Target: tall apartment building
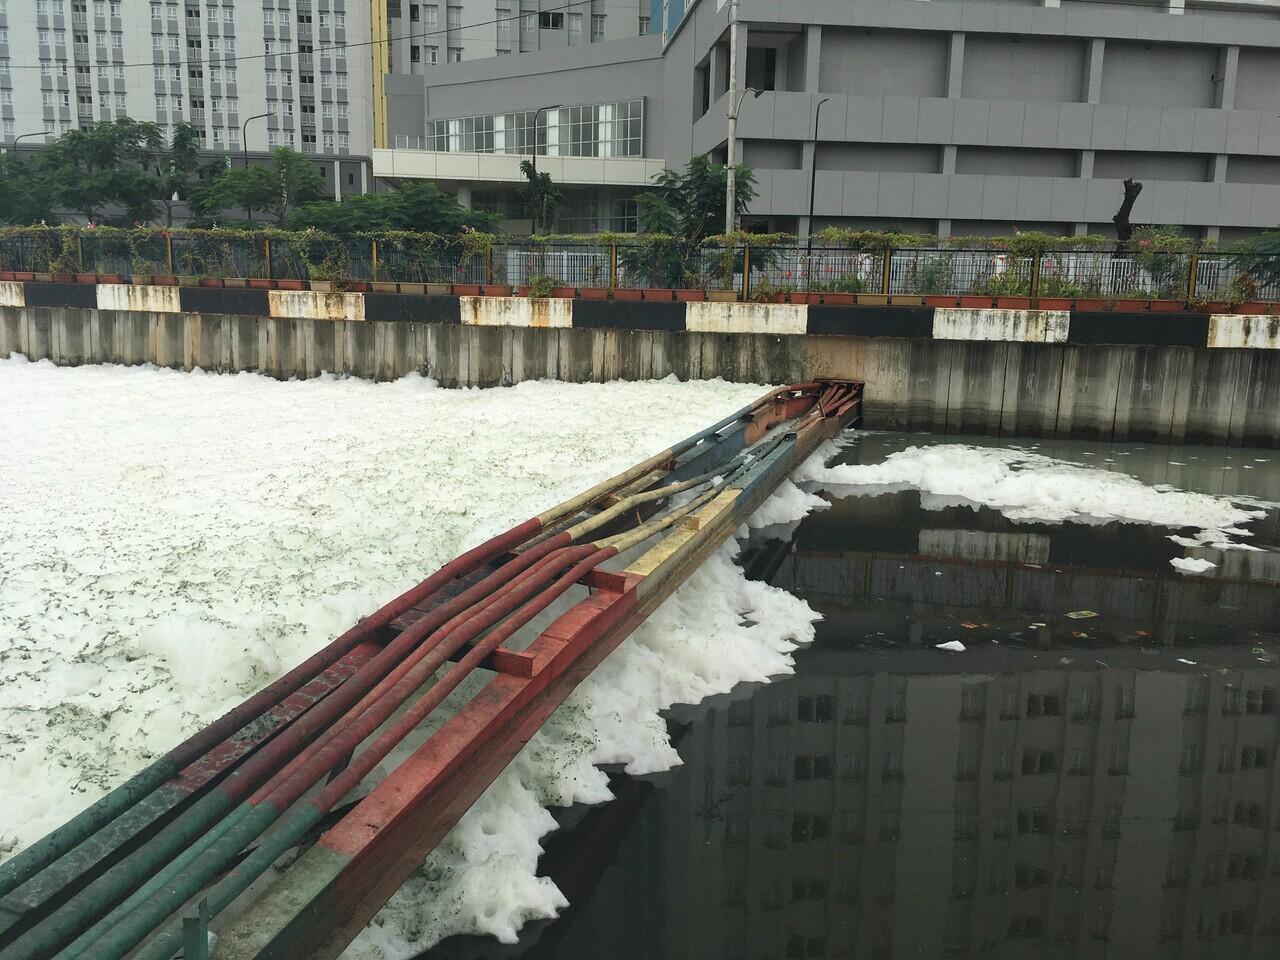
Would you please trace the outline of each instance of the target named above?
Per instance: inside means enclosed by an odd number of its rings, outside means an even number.
[[[394,132],[388,136],[384,80],[378,74],[423,77],[418,83],[432,83],[444,64],[540,51],[554,52],[651,33],[652,0],[428,0],[378,0],[373,22],[375,57],[374,141],[378,147],[394,146]]]
[[[648,0],[458,0],[386,0],[389,39],[389,73],[428,76],[432,66],[451,62],[584,45],[649,33],[651,12]]]
[[[77,127],[125,116],[158,123],[168,133],[181,120],[194,125],[208,151],[263,153],[278,145],[313,154],[335,194],[360,193],[369,185],[367,166],[371,150],[372,58],[369,51],[371,8],[367,0],[0,0],[0,108],[3,139],[28,138],[37,143]]]
[[[739,0],[736,90],[756,90],[742,101],[738,125],[741,159],[755,170],[759,191],[747,222],[753,226],[804,233],[827,225],[898,229],[954,235],[1033,229],[1069,234],[1110,232],[1125,177],[1145,182],[1134,222],[1176,224],[1197,235],[1227,240],[1280,222],[1280,0],[1173,0],[1148,4],[1103,0]],[[632,197],[648,181],[649,165],[681,167],[697,153],[724,157],[729,99],[729,10],[725,0],[660,0],[648,10],[650,35],[548,49],[547,31],[539,30],[537,53],[441,65],[420,76],[392,74],[386,86],[388,129],[374,153],[374,174],[389,181],[426,177],[466,197],[510,198],[519,180],[518,161],[529,145],[504,131],[540,109],[535,147],[568,192],[590,197]],[[618,103],[638,103],[642,136],[635,152],[615,152]],[[574,137],[571,127],[595,126],[592,136]]]

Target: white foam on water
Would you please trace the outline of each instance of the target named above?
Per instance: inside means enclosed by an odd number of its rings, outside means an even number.
[[[765,388],[717,381],[590,384],[528,383],[510,389],[445,391],[419,376],[384,385],[333,377],[286,384],[251,374],[220,376],[112,366],[68,368],[0,359],[0,512],[7,526],[0,542],[0,678],[0,857],[13,854],[454,555],[712,422],[761,394]],[[486,933],[510,941],[527,919],[555,915],[565,897],[536,871],[541,837],[555,826],[548,805],[605,802],[610,794],[599,764],[620,763],[637,775],[678,764],[660,710],[791,671],[795,645],[811,641],[816,615],[802,600],[742,576],[732,542],[717,552],[570,697],[347,952],[360,960],[408,957],[453,932]],[[822,500],[786,482],[749,522],[757,526],[795,522]],[[369,780],[375,782],[428,736],[421,728]],[[456,704],[475,686],[469,679],[445,705]]]
[[[1118,521],[1198,530],[1196,537],[1177,540],[1184,545],[1210,545],[1220,550],[1245,546],[1238,541],[1251,533],[1240,526],[1266,514],[1262,511],[1247,508],[1226,497],[1184,491],[1165,485],[1149,485],[1129,475],[1060,460],[1017,448],[998,448],[946,443],[908,447],[875,464],[826,466],[815,456],[798,471],[795,480],[816,484],[843,495],[864,495],[907,489],[919,490],[924,509],[941,509],[953,505],[989,506],[1015,522],[1061,523],[1066,521],[1098,524]]]
[[[1191,558],[1181,557],[1169,559],[1170,564],[1180,572],[1194,574],[1204,573],[1215,568],[1217,564],[1205,558]]]

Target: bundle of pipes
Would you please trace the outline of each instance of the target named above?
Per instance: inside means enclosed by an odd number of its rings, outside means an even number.
[[[477,666],[486,665],[518,631],[608,560],[645,543],[708,505],[720,492],[754,473],[809,423],[847,416],[860,395],[860,383],[803,383],[772,391],[722,421],[573,498],[468,551],[340,636],[328,646],[217,720],[37,843],[0,866],[0,960],[138,957],[165,960],[182,946],[181,912],[198,896],[216,917],[289,849],[303,843],[410,732],[418,728]]]

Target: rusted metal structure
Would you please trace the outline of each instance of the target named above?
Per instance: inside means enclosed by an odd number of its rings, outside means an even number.
[[[0,960],[167,958],[182,950],[189,959],[205,954],[207,918],[215,918],[293,848],[304,850],[269,886],[219,928],[215,958],[329,958],[339,954],[571,691],[705,559],[821,443],[859,420],[862,384],[827,380],[781,388],[677,445],[461,555],[0,868]],[[354,802],[362,781],[464,681],[473,695],[378,785]],[[530,640],[530,622],[562,598],[578,600]]]

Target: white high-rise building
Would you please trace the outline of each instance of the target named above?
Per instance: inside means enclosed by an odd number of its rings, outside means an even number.
[[[0,132],[6,145],[21,137],[33,144],[88,124],[124,117],[156,122],[169,134],[180,120],[194,125],[209,151],[261,153],[280,145],[313,155],[336,195],[362,192],[370,184],[366,169],[372,145],[371,8],[368,0],[0,0]]]

